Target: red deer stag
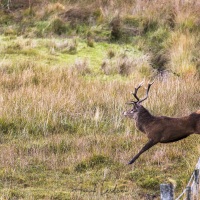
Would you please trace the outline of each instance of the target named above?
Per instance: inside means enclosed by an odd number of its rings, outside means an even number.
[[[148,138],[148,142],[144,146],[139,152],[138,154],[133,157],[133,159],[127,164],[133,164],[140,155],[158,143],[166,143],[175,142],[182,139],[187,137],[193,133],[200,134],[200,109],[196,112],[192,113],[188,116],[183,117],[179,118],[174,118],[163,116],[155,116],[151,115],[149,111],[140,104],[148,98],[148,94],[151,86],[153,82],[148,84],[145,97],[141,99],[137,96],[137,92],[143,83],[140,83],[138,87],[136,87],[134,92],[132,93],[136,100],[137,101],[133,101],[126,103],[134,106],[131,110],[124,112],[125,116],[135,120],[137,128],[142,132],[146,134]]]

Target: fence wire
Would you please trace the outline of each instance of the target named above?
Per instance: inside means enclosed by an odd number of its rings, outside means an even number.
[[[196,165],[196,168],[192,174],[185,189],[183,191],[175,200],[181,200],[179,199],[190,200],[199,200],[199,178],[200,162],[200,157]]]

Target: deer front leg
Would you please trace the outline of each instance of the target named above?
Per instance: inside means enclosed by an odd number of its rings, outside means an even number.
[[[133,164],[136,160],[136,158],[137,160],[139,156],[146,151],[156,144],[159,143],[152,140],[149,140],[145,145],[139,152],[136,156],[132,157],[134,158],[127,164]]]

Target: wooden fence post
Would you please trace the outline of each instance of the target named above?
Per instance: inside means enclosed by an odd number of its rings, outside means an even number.
[[[193,192],[194,194],[193,193],[194,197],[195,197],[197,198],[194,198],[198,200],[199,198],[199,169],[195,169],[194,174],[195,189]]]
[[[188,186],[186,188],[186,200],[191,200],[192,199],[191,196],[191,188],[192,187]]]
[[[195,182],[198,186],[199,182],[199,169],[195,169],[194,174],[195,178]]]
[[[172,184],[160,184],[160,188],[161,200],[174,200],[174,189]]]

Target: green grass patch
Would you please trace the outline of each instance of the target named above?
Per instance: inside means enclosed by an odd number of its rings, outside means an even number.
[[[88,170],[89,169],[99,168],[104,167],[107,165],[109,165],[113,162],[109,158],[103,155],[93,155],[92,157],[76,165],[75,170],[77,172],[84,172]]]

